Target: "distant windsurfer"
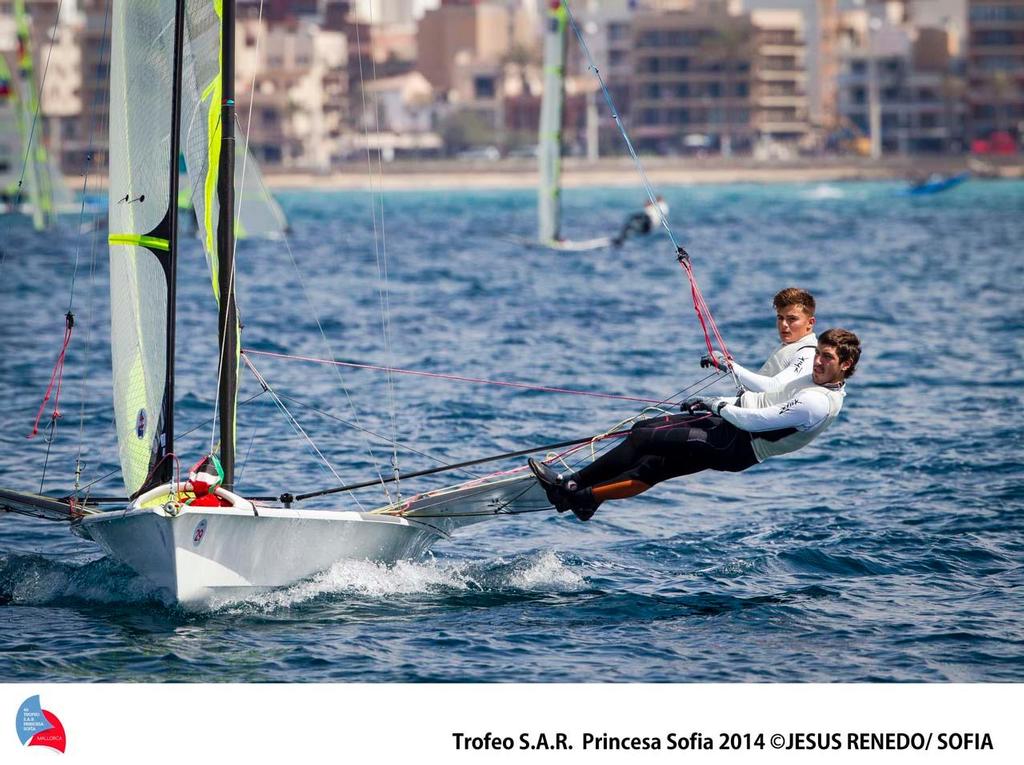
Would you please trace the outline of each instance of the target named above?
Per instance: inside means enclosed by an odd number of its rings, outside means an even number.
[[[641,211],[633,213],[625,222],[619,234],[612,239],[612,244],[620,247],[630,235],[647,235],[656,227],[661,225],[663,218],[667,218],[668,212],[668,206],[660,194],[654,201],[648,200]]]
[[[665,480],[706,470],[740,472],[769,458],[793,452],[809,444],[838,417],[845,395],[845,382],[854,372],[862,351],[856,334],[839,328],[828,330],[819,337],[811,372],[795,379],[780,388],[764,392],[745,392],[735,398],[696,397],[683,402],[683,414],[661,416],[635,423],[626,439],[590,464],[571,474],[560,474],[550,466],[532,459],[528,463],[553,506],[560,511],[570,510],[581,520],[589,520],[604,501],[628,498],[641,493]]]

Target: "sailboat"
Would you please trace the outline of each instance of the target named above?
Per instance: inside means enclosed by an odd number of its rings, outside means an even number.
[[[969,179],[971,173],[967,171],[951,175],[933,174],[911,183],[906,189],[902,190],[901,195],[908,196],[915,196],[936,194],[954,188]]]
[[[331,490],[296,496],[284,493],[276,501],[248,499],[234,487],[235,428],[240,346],[234,284],[235,225],[234,3],[218,0],[113,1],[110,82],[109,240],[113,396],[121,472],[128,499],[112,509],[79,493],[56,498],[0,488],[0,510],[70,523],[71,530],[148,579],[167,600],[186,604],[214,602],[295,583],[348,558],[389,562],[419,555],[458,528],[500,515],[551,509],[532,475],[498,475],[399,500],[370,511],[299,509],[296,503]],[[179,239],[177,209],[180,153],[185,155],[200,235],[209,264],[218,314],[220,357],[216,379],[220,444],[184,478],[174,471],[176,265]]]
[[[612,237],[600,237],[583,240],[568,240],[561,236],[561,184],[562,164],[561,160],[565,90],[565,75],[567,46],[568,12],[560,0],[551,0],[547,12],[544,40],[544,76],[538,140],[538,235],[536,241],[517,238],[517,243],[560,251],[583,252],[609,247],[612,243]]]
[[[50,159],[41,138],[42,125],[39,119],[39,99],[31,47],[31,33],[24,0],[15,0],[13,7],[17,41],[15,68],[17,76],[12,79],[10,69],[0,54],[0,164],[0,192],[11,211],[30,214],[35,230],[44,230],[55,224],[58,209],[69,209],[72,199],[61,179],[60,173]]]

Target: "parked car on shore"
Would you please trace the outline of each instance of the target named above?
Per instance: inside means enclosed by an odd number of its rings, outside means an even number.
[[[459,152],[456,156],[457,159],[464,160],[475,160],[496,161],[500,159],[500,152],[496,146],[485,146],[483,147],[476,147]]]

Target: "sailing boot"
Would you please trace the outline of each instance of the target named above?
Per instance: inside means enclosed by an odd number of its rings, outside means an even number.
[[[567,492],[568,496],[569,508],[580,521],[588,521],[596,512],[602,501],[596,498],[591,488],[586,488]]]
[[[570,496],[573,490],[569,487],[575,488],[574,482],[567,484],[566,477],[559,473],[548,465],[532,458],[528,458],[528,465],[546,494],[548,500],[560,514],[571,509]]]

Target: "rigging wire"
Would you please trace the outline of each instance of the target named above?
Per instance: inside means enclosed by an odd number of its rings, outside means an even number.
[[[282,238],[285,248],[299,281],[302,292],[312,313],[328,353],[333,357],[334,352],[329,341],[321,319],[311,298],[309,290],[293,251],[288,233],[284,230]],[[248,146],[252,123],[251,117],[254,100],[255,75],[250,85],[249,121],[243,133],[246,148]],[[358,413],[349,391],[339,371],[337,376],[343,392],[355,418],[358,419]],[[380,473],[371,445],[364,438],[364,443],[383,485],[383,477]],[[216,417],[219,400],[215,405],[215,414],[211,435],[210,450],[212,454],[216,434]],[[298,426],[304,437],[308,440],[309,438],[286,409],[282,409],[292,426]],[[258,52],[262,42],[262,22],[257,35],[256,48]],[[257,175],[263,192],[269,197],[269,191]],[[234,287],[235,268],[229,278],[232,289]],[[262,19],[263,7],[262,0],[259,7],[259,19]],[[218,361],[218,381],[223,371]],[[310,441],[315,453],[322,454],[319,449]],[[239,194],[239,216],[243,194]],[[332,473],[337,474],[333,467],[329,466]],[[237,250],[237,237],[233,243]],[[243,161],[243,168],[247,161],[247,157]],[[219,340],[223,345],[223,337]]]
[[[325,456],[298,422],[285,405],[283,401],[247,357],[242,356],[244,361],[263,389],[270,394],[272,398],[298,435],[305,441],[313,452],[339,482],[343,480]],[[349,494],[362,511],[364,507],[356,495]]]
[[[84,466],[82,458],[85,438],[85,405],[89,395],[89,379],[88,368],[93,356],[93,320],[95,316],[96,276],[96,265],[100,226],[93,224],[91,234],[89,281],[86,314],[89,318],[85,323],[85,356],[81,384],[78,445],[75,460],[75,495],[78,493]],[[77,271],[80,254],[80,239],[85,213],[85,204],[88,192],[89,174],[95,154],[95,132],[97,120],[90,120],[89,134],[86,157],[86,166],[83,177],[81,206],[79,216],[79,235],[76,239],[75,252],[75,271]],[[109,24],[111,4],[107,3],[105,7],[102,40],[99,53],[101,62],[108,53]],[[94,96],[92,107],[95,113],[99,112],[100,95],[98,91]],[[101,214],[97,212],[94,223],[99,220]]]
[[[321,318],[314,302],[302,271],[294,254],[288,232],[284,230],[282,238],[284,246],[298,279],[302,293],[316,323],[322,340],[327,351],[331,358],[335,357],[335,353],[328,337]],[[359,414],[348,388],[340,371],[336,369],[336,377],[354,418],[358,422]],[[386,492],[385,482],[378,466],[377,458],[369,441],[364,436],[364,445],[380,481]],[[255,83],[255,77],[251,83],[250,100],[250,120],[244,132],[247,146],[252,123],[251,116]],[[257,180],[265,196],[270,197],[270,193],[262,179],[257,175]],[[257,38],[257,51],[262,41],[262,23]],[[263,1],[260,5],[260,18],[262,18]]]
[[[589,70],[594,74],[598,81],[612,117],[622,136],[639,175],[651,205],[656,209],[662,226],[667,234],[675,250],[677,258],[690,282],[695,309],[703,329],[707,346],[716,369],[718,365],[706,325],[710,325],[716,340],[727,358],[731,356],[714,319],[701,293],[693,272],[690,256],[676,238],[667,218],[659,205],[651,183],[641,160],[631,140],[608,88],[596,64],[567,0],[560,0],[565,9],[571,26],[586,57]],[[729,371],[732,375],[737,387],[741,387],[738,379],[730,366]]]
[[[437,373],[393,367],[339,361],[335,360],[249,349],[243,349],[243,354],[264,356],[279,359],[303,361],[368,370],[410,375],[472,383],[483,384],[552,393],[559,393],[652,404],[661,404],[661,400],[589,391],[495,380],[442,373]]]
[[[40,492],[44,484],[51,451],[56,435],[58,421],[61,417],[59,402],[66,360],[75,323],[74,302],[81,249],[76,239],[75,257],[72,272],[65,321],[64,339],[29,438],[34,437],[38,432],[39,423],[47,402],[53,393],[54,407],[49,422],[43,468],[41,473]],[[20,204],[25,176],[29,161],[37,161],[36,157],[31,157],[33,142],[41,113],[44,90],[61,15],[63,4],[62,0],[57,5],[38,93],[33,93],[35,105],[18,183],[18,193],[14,204],[15,210]],[[79,231],[85,216],[85,200],[89,177],[88,166],[93,154],[93,124],[90,124],[86,170],[83,174],[83,188],[79,219]],[[76,460],[76,482],[81,472],[80,456],[83,439],[80,421],[79,454]],[[18,51],[21,56],[28,56],[31,65],[31,50],[28,45]],[[18,60],[19,80],[24,80],[23,62]],[[0,273],[6,256],[6,249],[0,253]],[[104,16],[104,30],[109,16],[109,6]],[[41,200],[37,199],[32,204],[41,205]],[[52,178],[50,190],[52,205]],[[84,399],[83,395],[83,415],[84,420]],[[22,19],[19,23],[28,23]],[[92,331],[87,331],[90,338]],[[46,172],[51,172],[48,166]]]
[[[665,412],[657,407],[648,407],[605,432],[595,435],[496,455],[406,474],[403,478],[406,479],[457,470],[474,465],[531,454],[547,450],[566,447],[571,448],[555,456],[560,458],[600,442],[608,442],[601,448],[607,448],[612,438],[626,435],[629,429],[623,430],[620,426],[630,423],[652,409]],[[290,501],[297,501],[375,485],[375,480],[360,483],[339,486],[292,496]],[[712,372],[697,382],[661,401],[658,406],[670,405],[673,399],[698,392],[714,383],[719,374]],[[512,474],[525,471],[526,467],[522,466],[510,471],[500,471],[477,477],[472,481],[485,481],[501,475]],[[276,497],[253,497],[257,500],[272,500]]]
[[[588,68],[596,77],[601,87],[606,102],[613,119],[623,137],[630,155],[633,160],[651,204],[657,209],[660,221],[676,251],[681,248],[669,223],[658,204],[655,192],[643,165],[623,123],[609,90],[599,69],[596,65],[567,0],[562,0],[562,4],[566,11],[571,26],[588,61]]]
[[[387,443],[393,443],[387,436],[361,427],[349,421],[295,398],[278,393],[281,398],[303,407],[307,408],[316,413],[354,429],[360,430]],[[407,444],[399,442],[396,446],[447,467],[454,467],[440,458],[415,448]],[[474,478],[481,477],[467,470],[462,470]]]
[[[375,132],[378,140],[378,181],[381,190],[375,193],[367,119],[366,86],[364,75],[360,25],[357,19],[355,26],[358,65],[360,80],[360,95],[363,115],[364,141],[366,149],[367,167],[370,189],[371,214],[374,238],[374,252],[381,283],[379,294],[383,340],[385,353],[389,366],[394,366],[390,338],[390,291],[388,279],[386,231],[384,218],[383,169],[380,144],[381,135],[378,104],[374,96],[373,103]],[[389,371],[385,383],[388,408],[392,427],[392,443],[397,443],[397,408],[394,393],[394,381]],[[400,474],[397,447],[392,451],[392,469],[396,491],[400,502],[401,493],[399,480]],[[375,60],[371,53],[372,81],[376,81],[376,71]],[[378,234],[377,215],[377,202],[378,198],[380,210],[380,229]],[[394,503],[385,484],[381,482],[390,503]],[[369,25],[373,25],[372,4],[369,9]]]

